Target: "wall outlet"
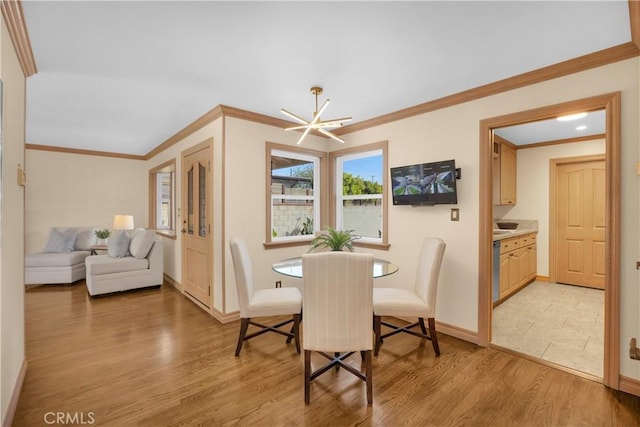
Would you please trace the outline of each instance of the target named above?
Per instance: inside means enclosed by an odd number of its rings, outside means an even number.
[[[640,350],[637,346],[637,343],[636,338],[631,338],[630,341],[629,346],[630,344],[629,353],[629,357],[632,359],[636,360],[640,360]]]

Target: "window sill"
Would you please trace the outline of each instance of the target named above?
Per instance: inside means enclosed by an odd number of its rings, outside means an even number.
[[[388,251],[391,245],[387,243],[362,242],[354,241],[352,246],[359,247],[360,247],[372,249],[383,250]]]
[[[263,243],[264,249],[272,249],[292,247],[301,246],[310,246],[312,241],[300,241],[278,242],[271,242]],[[353,246],[357,247],[388,251],[391,245],[387,243],[360,242],[359,242],[353,242]]]
[[[157,230],[153,230],[156,234],[164,237],[169,238],[173,240],[176,240],[177,236],[175,232],[175,230],[159,230],[155,229]]]
[[[301,246],[311,246],[311,239],[307,240],[288,241],[284,242],[269,242],[263,243],[264,249],[272,249],[292,247]]]

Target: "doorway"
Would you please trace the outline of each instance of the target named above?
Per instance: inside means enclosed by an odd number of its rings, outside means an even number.
[[[182,153],[182,269],[183,290],[191,299],[207,308],[212,306],[211,296],[212,284],[212,249],[211,220],[212,176],[211,169],[212,139],[209,139],[187,150]]]
[[[606,146],[606,195],[605,208],[606,236],[604,248],[605,254],[604,331],[604,349],[603,384],[616,389],[619,389],[619,285],[620,219],[619,215],[620,195],[620,93],[612,93],[536,109],[483,120],[480,123],[480,222],[479,245],[479,309],[478,344],[486,346],[491,346],[492,302],[491,296],[492,274],[491,258],[492,251],[493,210],[492,167],[492,141],[493,129],[519,124],[545,120],[569,113],[604,109],[606,113],[606,128],[605,132]]]

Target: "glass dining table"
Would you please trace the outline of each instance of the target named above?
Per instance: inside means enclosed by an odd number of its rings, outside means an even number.
[[[302,266],[302,257],[293,257],[277,262],[272,265],[272,269],[276,272],[290,277],[301,278],[303,277]],[[398,271],[399,270],[399,266],[388,261],[376,258],[374,259],[373,272],[373,277],[378,278],[390,275]]]

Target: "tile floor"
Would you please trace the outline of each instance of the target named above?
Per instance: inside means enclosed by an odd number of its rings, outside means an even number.
[[[596,289],[542,282],[533,282],[493,310],[492,343],[529,355],[540,358],[602,378],[603,372],[604,291]]]

